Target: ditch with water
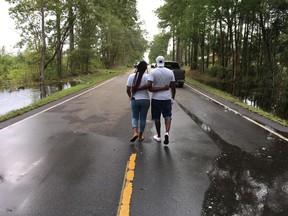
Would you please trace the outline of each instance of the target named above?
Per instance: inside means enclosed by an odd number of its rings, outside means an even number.
[[[267,112],[272,113],[277,116],[285,120],[288,120],[288,85],[284,88],[278,87],[280,88],[259,88],[247,87],[247,84],[244,86],[240,84],[234,83],[219,82],[211,81],[206,81],[196,80],[208,86],[221,90],[230,94],[239,99],[246,104],[254,107],[259,108]]]
[[[66,89],[70,88],[79,84],[78,82],[74,81],[66,81],[68,82],[64,82],[50,83],[44,86],[40,86],[36,87],[35,86],[25,87],[24,86],[7,89],[0,89],[0,115],[3,115],[13,110],[19,109],[28,106],[44,97],[49,96],[56,92]]]

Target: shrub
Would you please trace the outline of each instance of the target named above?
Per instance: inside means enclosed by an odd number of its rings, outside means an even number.
[[[220,65],[215,64],[215,65],[209,67],[207,71],[208,75],[212,77],[217,77],[217,75],[223,73],[224,69],[225,68]]]

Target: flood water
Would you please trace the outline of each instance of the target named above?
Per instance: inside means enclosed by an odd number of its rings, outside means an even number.
[[[0,90],[0,115],[6,114],[10,111],[22,108],[28,106],[44,97],[42,91],[41,93],[40,87],[38,88],[34,87],[30,87],[24,88],[25,87],[21,87],[14,90],[6,89]],[[46,96],[49,96],[55,92],[70,88],[73,86],[77,85],[77,83],[73,81],[74,82],[65,82],[50,84],[46,86],[45,87]]]
[[[239,84],[235,84],[220,82],[213,82],[209,81],[209,82],[197,80],[204,84],[223,91],[228,93],[236,97],[246,104],[253,107],[260,108],[265,111],[272,113],[277,116],[283,119],[288,120],[288,93],[287,89],[276,88],[278,89],[266,88],[250,88]]]

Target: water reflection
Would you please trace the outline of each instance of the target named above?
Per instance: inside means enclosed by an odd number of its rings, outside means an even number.
[[[262,147],[256,152],[251,154],[243,151],[236,147],[223,148],[220,156],[215,159],[212,170],[209,174],[211,182],[210,186],[205,195],[205,200],[203,206],[203,215],[243,215],[247,216],[264,215],[288,215],[288,154],[288,142],[277,140],[266,147]]]
[[[39,85],[39,87],[30,87],[26,88],[24,87],[20,87],[14,90],[9,89],[5,89],[1,91],[0,92],[0,115],[2,115],[10,111],[22,108],[31,104],[41,99],[42,98],[49,96],[56,92],[66,89],[70,88],[73,86],[77,85],[77,83],[73,81],[74,82],[64,82],[54,83],[46,85]]]
[[[12,110],[23,108],[23,107],[28,106],[39,99],[40,97],[40,90],[34,89],[19,89],[21,90],[11,92],[8,90],[4,90],[0,92],[0,99],[1,103],[0,110],[0,115],[2,115]]]
[[[250,153],[244,151],[240,148],[227,142],[200,119],[188,110],[178,102],[178,104],[183,110],[217,145],[222,153],[213,161],[211,170],[208,174],[210,181],[210,185],[205,194],[202,213],[203,216],[265,216],[288,215],[288,142],[280,139],[270,133],[267,137],[269,144],[260,148],[254,152]]]

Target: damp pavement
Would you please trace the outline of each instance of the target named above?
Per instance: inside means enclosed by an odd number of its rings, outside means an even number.
[[[173,117],[169,145],[155,142],[152,138],[155,129],[149,112],[145,135],[145,139],[141,144],[137,141],[133,143],[128,142],[133,133],[130,125],[131,117],[128,98],[125,92],[125,85],[129,72],[77,95],[73,95],[0,124],[0,216],[69,215],[117,215],[128,160],[132,153],[136,155],[132,194],[129,204],[130,214],[134,216],[216,215],[288,215],[288,143],[274,134],[287,137],[288,129],[211,95],[217,101],[212,101],[192,87],[177,88],[176,102],[173,106]],[[252,118],[269,130],[264,129],[250,121],[246,117]]]

